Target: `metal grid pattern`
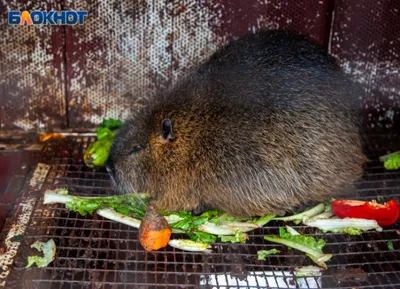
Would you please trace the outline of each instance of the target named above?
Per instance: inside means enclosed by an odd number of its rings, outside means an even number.
[[[350,236],[342,234],[322,234],[311,228],[300,226],[293,226],[305,233],[325,238],[327,245],[323,250],[334,255],[328,263],[328,270],[320,277],[294,277],[293,268],[313,264],[303,253],[264,241],[262,237],[268,234],[277,234],[279,223],[271,222],[265,227],[249,234],[250,238],[246,244],[214,244],[212,254],[195,254],[168,247],[156,252],[146,253],[139,243],[136,229],[104,219],[96,215],[83,217],[66,209],[62,206],[43,206],[41,196],[37,202],[12,270],[6,285],[10,288],[297,288],[360,288],[400,288],[400,224],[385,228],[383,232],[370,231],[358,236]],[[80,157],[91,138],[71,138],[60,144],[48,145],[45,149],[45,158],[51,167],[43,185],[42,191],[49,188],[66,187],[74,194],[91,196],[112,194],[109,177],[105,171],[90,170],[82,164]],[[364,199],[380,196],[384,199],[400,198],[400,171],[387,172],[377,160],[377,156],[386,152],[387,149],[367,154],[371,160],[366,167],[364,177],[357,185],[358,189],[355,198]],[[57,246],[56,260],[46,268],[24,269],[28,255],[33,253],[28,246],[36,240],[53,238]],[[270,255],[266,261],[257,261],[256,250],[278,248],[282,252],[278,255]],[[375,148],[380,143],[389,144],[387,140],[383,142],[381,138],[371,138],[370,148]],[[387,245],[389,241],[393,242],[394,250],[389,250]],[[399,139],[399,135],[393,135],[393,140]]]
[[[44,8],[58,10],[62,9],[62,1],[58,0],[52,1],[31,1],[14,0],[0,2],[0,69],[1,73],[0,82],[0,129],[14,129],[35,130],[47,128],[55,128],[62,129],[66,127],[65,84],[64,72],[65,68],[64,58],[65,54],[64,43],[65,39],[62,27],[53,25],[31,26],[12,26],[8,25],[7,11],[24,9],[35,10]]]
[[[3,36],[0,40],[0,70],[3,74],[0,78],[0,129],[48,130],[70,128],[78,129],[94,127],[106,117],[126,119],[130,113],[141,106],[142,100],[158,90],[171,87],[182,75],[231,39],[252,31],[263,29],[288,29],[302,33],[326,47],[339,61],[345,71],[365,87],[363,98],[366,111],[365,119],[371,127],[393,127],[400,122],[399,72],[400,52],[400,22],[399,18],[400,2],[388,0],[381,2],[374,1],[322,0],[316,1],[268,0],[177,0],[149,1],[112,0],[108,1],[67,0],[28,1],[14,0],[0,2],[0,30]],[[84,26],[8,26],[7,21],[7,10],[62,9],[89,10],[89,15]]]
[[[362,97],[364,110],[364,120],[369,130],[379,130],[395,128],[399,129],[400,121],[400,75],[399,71],[400,61],[400,23],[399,19],[400,7],[400,1],[384,1],[381,6],[372,1],[362,1],[336,0],[335,4],[331,37],[331,43],[329,51],[337,58],[344,71],[360,84],[364,90]],[[377,23],[386,23],[383,25],[374,25]]]

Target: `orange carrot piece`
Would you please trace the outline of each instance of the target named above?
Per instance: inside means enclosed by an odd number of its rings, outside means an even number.
[[[149,205],[146,210],[146,214],[142,220],[139,229],[139,241],[146,251],[154,251],[166,247],[170,238],[172,231],[169,225],[164,217],[158,212],[154,206]]]

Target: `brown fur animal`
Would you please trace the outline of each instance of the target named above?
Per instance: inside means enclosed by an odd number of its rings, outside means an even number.
[[[323,49],[299,36],[279,31],[266,31],[237,39],[218,51],[202,64],[177,83],[173,89],[151,98],[143,109],[135,113],[117,135],[111,149],[108,168],[119,190],[124,193],[137,192],[148,192],[153,196],[157,206],[170,211],[195,209],[200,207],[217,208],[235,216],[251,216],[287,210],[310,201],[321,201],[330,196],[337,196],[351,187],[352,183],[361,176],[364,159],[359,132],[359,96],[352,94],[353,86]]]

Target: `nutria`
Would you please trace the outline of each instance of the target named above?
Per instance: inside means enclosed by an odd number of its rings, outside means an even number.
[[[206,61],[186,75],[169,91],[164,91],[149,99],[142,109],[136,112],[119,131],[112,146],[108,163],[108,169],[118,188],[122,193],[139,192],[149,192],[154,198],[154,203],[160,208],[172,211],[179,210],[191,210],[202,207],[219,209],[235,216],[255,216],[287,210],[311,201],[320,201],[345,192],[362,175],[364,158],[360,137],[360,105],[358,96],[353,93],[353,84],[342,72],[325,50],[301,36],[281,31],[265,31],[238,38],[216,52]]]

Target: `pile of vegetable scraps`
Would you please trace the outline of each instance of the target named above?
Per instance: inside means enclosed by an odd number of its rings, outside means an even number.
[[[382,204],[375,201],[336,200],[319,204],[301,213],[282,217],[278,217],[272,214],[254,218],[234,218],[221,211],[215,210],[206,211],[198,216],[194,216],[189,212],[184,211],[176,212],[167,212],[159,210],[154,206],[149,204],[149,196],[145,194],[132,194],[101,197],[86,197],[70,195],[66,189],[47,190],[44,195],[44,204],[64,204],[68,209],[83,215],[95,213],[105,218],[131,226],[139,229],[139,239],[140,243],[146,251],[160,250],[168,245],[182,250],[207,253],[212,251],[212,244],[217,242],[226,243],[245,243],[248,239],[248,232],[262,227],[272,220],[279,222],[291,222],[296,225],[301,224],[319,229],[323,232],[342,233],[353,235],[358,235],[369,230],[382,231],[382,226],[389,226],[394,224],[399,217],[399,207],[396,199]],[[257,255],[259,260],[266,260],[268,255],[281,253],[278,246],[284,246],[304,252],[315,264],[322,268],[327,268],[326,262],[330,260],[333,255],[324,253],[323,249],[326,244],[324,239],[316,239],[312,236],[302,235],[296,230],[290,226],[279,227],[279,235],[272,235],[264,236],[265,240],[279,245],[269,250],[260,250]],[[178,234],[185,234],[188,238],[172,238]]]

